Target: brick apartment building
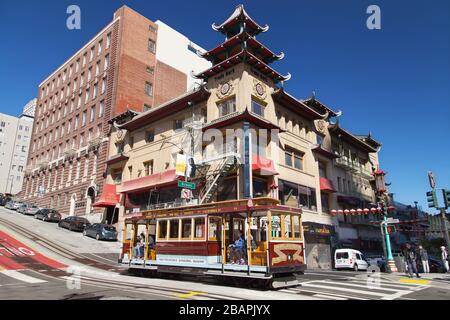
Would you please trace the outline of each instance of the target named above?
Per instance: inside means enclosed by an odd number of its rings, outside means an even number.
[[[103,192],[104,180],[106,176],[106,158],[109,146],[108,139],[112,124],[110,120],[116,116],[125,112],[140,113],[186,92],[195,80],[189,76],[191,70],[198,71],[210,65],[194,53],[201,49],[186,38],[160,21],[153,22],[124,5],[116,11],[110,23],[39,85],[37,106],[25,177],[20,196],[27,202],[58,209],[63,215],[88,215],[93,220],[101,220],[104,209],[93,206],[99,199]],[[173,56],[168,54],[172,50],[177,50],[177,54]]]

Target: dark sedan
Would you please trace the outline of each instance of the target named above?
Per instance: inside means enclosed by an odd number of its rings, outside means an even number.
[[[59,227],[68,229],[71,231],[83,231],[86,227],[90,225],[90,223],[87,219],[80,217],[73,216],[69,216],[59,221],[58,225]]]
[[[116,241],[117,239],[117,232],[115,228],[115,227],[106,224],[96,223],[86,227],[83,232],[83,235],[86,236],[92,237],[98,240],[111,240]]]
[[[61,214],[57,211],[53,209],[49,209],[45,208],[43,209],[39,209],[34,215],[35,218],[43,221],[54,222],[59,222],[61,219]]]

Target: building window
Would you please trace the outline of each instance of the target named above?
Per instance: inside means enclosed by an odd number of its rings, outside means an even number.
[[[122,170],[118,169],[114,169],[112,172],[112,178],[115,184],[121,184],[122,180]]]
[[[183,128],[183,120],[174,120],[174,130],[178,130]]]
[[[106,43],[106,48],[109,48],[111,43],[111,33],[109,33],[107,34]]]
[[[152,107],[146,104],[144,104],[143,112],[144,111],[145,112],[150,110],[151,108]]]
[[[285,152],[285,164],[290,167],[293,167],[300,170],[303,170],[303,158],[304,154],[298,151],[291,149],[287,149]]]
[[[143,163],[144,167],[144,172],[145,176],[148,176],[153,174],[153,160],[148,161]]]
[[[254,100],[252,100],[252,112],[258,114],[260,116],[264,117],[264,106],[260,103]]]
[[[91,62],[93,59],[94,58],[95,46],[93,46],[92,48],[91,46],[90,55],[89,61]]]
[[[98,55],[100,55],[102,51],[103,40],[100,40],[98,46]]]
[[[106,71],[108,69],[109,65],[109,54],[105,56],[104,71]]]
[[[147,68],[146,69],[149,74],[154,74],[154,68],[147,66]]]
[[[151,83],[147,82],[145,84],[145,92],[148,96],[152,96],[153,92],[153,87]]]
[[[327,178],[326,164],[320,161],[319,161],[318,165],[319,169],[319,176],[325,178]]]
[[[124,151],[124,143],[122,142],[118,143],[116,143],[116,148],[117,154],[122,154]]]
[[[236,111],[236,102],[235,97],[232,98],[227,100],[219,103],[218,105],[219,113],[219,117],[221,117],[227,115]]]
[[[149,31],[156,33],[157,31],[158,30],[154,27],[150,25],[149,26]]]
[[[86,125],[86,121],[87,111],[83,111],[82,116],[82,126],[85,126]]]
[[[100,118],[103,114],[104,110],[104,100],[102,100],[101,102],[100,100],[99,111],[99,116]]]
[[[95,118],[95,106],[92,106],[90,112],[90,122],[93,122]]]
[[[154,141],[155,133],[154,135],[154,130],[147,130],[145,134],[145,140],[147,143],[152,142]]]
[[[154,41],[150,39],[148,41],[148,50],[153,53],[155,53],[156,49],[156,45],[155,41]]]
[[[104,94],[106,91],[106,86],[107,78],[104,78],[102,82],[101,94]]]

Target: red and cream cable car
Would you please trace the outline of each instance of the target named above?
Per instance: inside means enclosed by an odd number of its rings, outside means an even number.
[[[234,200],[200,205],[158,209],[126,215],[122,251],[119,262],[131,271],[144,270],[153,270],[154,272],[211,275],[243,284],[256,284],[275,288],[299,284],[295,276],[306,269],[304,253],[304,242],[301,215],[301,209],[279,205],[279,201],[271,198],[257,198],[250,200]],[[139,244],[138,238],[143,238]]]

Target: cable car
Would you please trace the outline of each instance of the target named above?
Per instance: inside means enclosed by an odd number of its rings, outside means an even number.
[[[304,250],[304,242],[301,215],[301,209],[280,205],[278,200],[271,198],[253,198],[255,199],[233,200],[197,205],[157,209],[127,215],[124,223],[122,251],[118,262],[132,272],[148,270],[158,273],[175,273],[202,276],[216,276],[227,282],[232,282],[242,285],[276,288],[297,285],[296,274],[302,274],[306,268]]]

